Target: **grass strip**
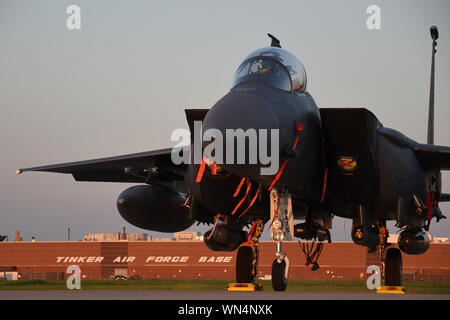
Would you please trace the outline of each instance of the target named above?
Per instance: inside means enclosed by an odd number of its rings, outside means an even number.
[[[219,280],[130,280],[126,281],[102,280],[84,280],[81,284],[82,290],[192,290],[196,291],[215,290],[213,291],[222,290],[227,287],[229,281]],[[323,280],[319,281],[306,281],[290,280],[288,284],[286,291],[297,292],[357,292],[366,293],[373,292],[367,289],[365,281],[327,281]],[[56,281],[38,280],[26,281],[0,281],[0,290],[67,290],[66,281]],[[407,293],[424,294],[450,294],[450,283],[407,282],[405,285]],[[270,281],[260,281],[263,285],[263,291],[273,291],[272,286]]]

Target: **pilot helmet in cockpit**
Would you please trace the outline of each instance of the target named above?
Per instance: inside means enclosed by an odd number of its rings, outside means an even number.
[[[234,87],[242,83],[251,82],[262,82],[276,89],[292,92],[306,92],[306,85],[307,81],[305,69],[302,64],[294,55],[283,49],[276,47],[269,47],[258,49],[245,58],[243,63],[239,67],[235,74],[234,80],[232,86]]]

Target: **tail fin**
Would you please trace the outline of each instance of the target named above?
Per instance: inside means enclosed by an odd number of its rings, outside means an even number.
[[[432,47],[432,58],[431,73],[430,88],[429,105],[428,128],[427,140],[427,144],[434,144],[434,90],[435,68],[435,56],[436,50],[437,40],[439,36],[438,29],[436,26],[432,26],[430,29],[431,36],[433,40]]]

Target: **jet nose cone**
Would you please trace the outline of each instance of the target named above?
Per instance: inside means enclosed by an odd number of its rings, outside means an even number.
[[[207,114],[204,120],[202,129],[205,138],[209,129],[213,129],[211,135],[215,137],[214,131],[219,131],[222,135],[223,149],[223,167],[228,170],[240,176],[253,177],[259,177],[261,174],[261,167],[271,166],[266,157],[279,157],[279,121],[277,116],[268,102],[260,97],[252,93],[232,91],[216,103],[213,107]],[[203,144],[204,148],[211,142],[206,140]],[[265,155],[264,159],[260,156]]]
[[[278,119],[271,106],[267,101],[253,94],[249,93],[232,91],[225,96],[215,104],[211,110],[207,114],[204,120],[203,126],[203,130],[206,130],[210,128],[215,128],[220,130],[241,128],[245,130],[250,129],[278,129],[279,127]]]

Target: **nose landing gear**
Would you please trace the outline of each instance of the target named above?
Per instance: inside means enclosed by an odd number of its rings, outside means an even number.
[[[275,291],[283,291],[286,289],[288,276],[289,276],[289,260],[284,252],[282,254],[282,243],[280,240],[277,244],[277,249],[276,253],[277,257],[273,262],[272,267],[272,286]]]
[[[283,291],[286,289],[289,272],[289,260],[284,252],[282,252],[282,240],[293,240],[293,221],[292,202],[290,194],[286,192],[278,193],[274,187],[270,194],[271,237],[273,241],[276,241],[276,258],[273,262],[272,267],[272,286],[275,291]],[[250,235],[247,243],[240,247],[237,254],[236,269],[236,283],[248,284],[253,283],[257,275],[257,271],[259,256],[259,239],[263,230],[264,222],[260,219],[256,219],[249,233]]]
[[[289,272],[289,260],[284,252],[282,252],[282,242],[285,240],[289,241],[293,239],[293,221],[292,202],[291,195],[287,192],[278,192],[277,189],[273,188],[270,194],[271,238],[276,242],[276,258],[273,262],[272,267],[272,286],[275,291],[283,291],[286,289]]]

